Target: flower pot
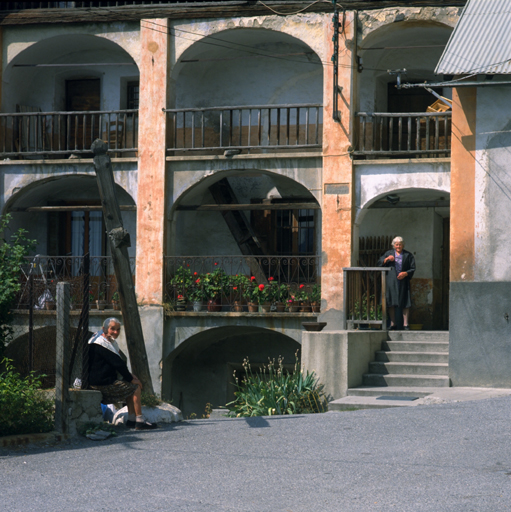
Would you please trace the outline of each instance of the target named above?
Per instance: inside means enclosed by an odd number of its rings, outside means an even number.
[[[202,302],[200,301],[194,301],[193,304],[193,311],[195,312],[199,312],[202,310],[203,306]]]
[[[303,313],[310,312],[311,312],[311,305],[307,302],[302,302],[300,306],[300,312],[305,312]]]
[[[120,310],[121,309],[120,306],[120,302],[118,301],[112,301],[112,309],[116,310]]]
[[[276,304],[275,302],[276,312],[282,313],[280,312],[285,312],[285,307],[286,307],[285,303],[277,302]]]
[[[243,310],[243,306],[240,301],[234,301],[233,306],[233,311],[236,312],[242,312]]]
[[[187,303],[185,300],[178,300],[176,304],[176,311],[186,311]]]
[[[266,303],[259,305],[259,312],[264,313],[269,313],[271,309],[271,304],[269,303]]]
[[[259,306],[255,303],[250,303],[250,301],[247,305],[248,307],[248,311],[254,313],[254,312],[258,312],[258,308]]]
[[[221,304],[220,304],[218,299],[212,299],[208,300],[208,307],[207,305],[208,312],[220,312],[222,308]]]
[[[314,303],[311,303],[312,312],[315,313],[319,313],[320,311],[320,304],[316,302],[312,302]]]
[[[295,303],[289,303],[288,306],[288,311],[294,313],[294,312],[298,312],[300,309],[300,308],[299,304]]]
[[[96,300],[96,306],[98,310],[105,310],[106,306],[106,301],[104,300]]]

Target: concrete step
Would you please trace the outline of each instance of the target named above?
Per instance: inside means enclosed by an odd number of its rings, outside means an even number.
[[[391,341],[438,341],[449,342],[449,331],[411,331],[388,331],[388,336]]]
[[[375,353],[376,361],[383,362],[409,362],[428,363],[426,362],[435,363],[448,363],[449,356],[448,352],[430,352],[386,351],[378,351]]]
[[[372,387],[383,386],[418,387],[449,387],[450,383],[448,376],[438,375],[424,375],[402,374],[389,374],[385,375],[379,374],[365,374],[363,377],[363,385]]]
[[[408,400],[404,396],[402,400],[397,400],[390,397],[389,398],[383,397],[348,396],[346,397],[329,402],[328,407],[329,412],[340,411],[345,411],[365,409],[379,409],[395,407],[408,407],[414,405],[415,400],[413,401]]]
[[[447,376],[449,368],[447,363],[421,363],[399,362],[382,362],[377,361],[369,363],[369,373],[374,374],[391,374],[414,375],[443,375]]]
[[[444,352],[448,353],[449,349],[449,342],[427,341],[383,341],[381,348],[384,351],[409,352]]]
[[[428,388],[418,387],[400,387],[396,386],[378,387],[362,386],[360,387],[348,389],[347,394],[348,396],[361,397],[378,397],[382,396],[403,397],[418,397],[422,398],[432,394],[439,388],[432,387]]]

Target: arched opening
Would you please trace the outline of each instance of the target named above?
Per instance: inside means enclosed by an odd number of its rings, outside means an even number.
[[[295,354],[300,346],[295,340],[281,333],[268,329],[238,326],[209,329],[187,339],[164,360],[163,371],[162,395],[180,408],[186,417],[193,413],[201,417],[208,402],[215,408],[222,406],[234,399],[234,371],[242,378],[244,358],[249,359],[253,372],[268,363],[268,358],[273,359],[284,358],[285,368],[292,371],[295,361]]]
[[[386,153],[395,156],[447,156],[450,148],[450,101],[452,91],[448,88],[435,88],[430,91],[422,87],[410,88],[397,88],[398,83],[421,83],[438,80],[434,70],[453,28],[437,23],[403,21],[386,25],[370,33],[359,45],[359,88],[358,111],[359,130],[357,151],[362,155],[367,152]],[[442,101],[439,96],[448,98]],[[443,152],[434,149],[448,150]]]
[[[405,241],[405,249],[414,254],[417,268],[411,282],[412,306],[410,317],[410,324],[421,324],[424,330],[448,330],[449,280],[449,230],[450,194],[446,191],[421,188],[390,190],[373,198],[367,202],[359,213],[357,221],[359,239],[358,266],[375,266],[378,259],[387,250],[391,248],[389,244],[394,236],[401,236]]]
[[[80,34],[68,34],[45,39],[30,46],[15,57],[8,65],[3,75],[4,84],[3,91],[1,124],[3,145],[2,152],[8,156],[49,154],[67,156],[71,153],[89,152],[93,139],[101,138],[109,142],[110,148],[122,152],[136,147],[136,142],[139,78],[138,68],[133,59],[123,48],[109,40],[96,36]]]
[[[284,33],[266,29],[243,28],[223,31],[200,39],[181,55],[173,71],[172,79],[175,84],[170,105],[173,110],[169,112],[168,125],[173,128],[169,131],[169,145],[170,149],[222,152],[228,147],[252,152],[299,149],[303,150],[321,148],[322,131],[323,65],[317,54],[305,42]]]

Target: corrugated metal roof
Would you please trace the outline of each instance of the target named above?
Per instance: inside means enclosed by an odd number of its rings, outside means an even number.
[[[480,74],[511,74],[511,0],[469,0],[463,11],[435,70],[435,74],[444,74],[451,75],[475,73]]]

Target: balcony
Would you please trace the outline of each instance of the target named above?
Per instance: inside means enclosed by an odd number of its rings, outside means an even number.
[[[196,313],[207,308],[208,312],[220,312],[255,313],[264,312],[287,313],[318,313],[320,299],[319,282],[320,256],[178,256],[165,258],[165,259],[165,297],[167,314],[182,311],[192,311]]]
[[[98,300],[104,302],[107,310],[113,308],[112,300],[117,289],[117,283],[111,257],[103,256],[83,256],[79,257],[67,256],[37,256],[33,257],[27,257],[21,267],[21,275],[20,280],[21,288],[16,299],[15,308],[25,310],[30,309],[30,303],[37,310],[52,310],[55,306],[57,282],[70,282],[71,288],[70,293],[72,308],[81,310],[84,303],[88,304],[90,308],[96,308]],[[130,258],[133,280],[135,273],[135,258]]]
[[[234,106],[224,107],[176,109],[166,109],[168,133],[167,155],[191,154],[223,154],[230,155],[245,152],[249,153],[303,151],[322,149],[322,133],[323,113],[322,104],[290,104],[285,105]]]
[[[356,126],[358,130],[358,142],[353,153],[356,158],[428,158],[449,157],[451,150],[451,112],[403,113],[369,113],[361,112],[356,114]]]
[[[93,141],[99,137],[107,143],[111,156],[136,156],[138,141],[138,110],[119,110],[115,111],[46,112],[0,113],[0,158],[10,158],[14,157],[29,158],[49,156],[57,158],[68,157],[72,154],[91,158],[92,154],[90,148]]]

